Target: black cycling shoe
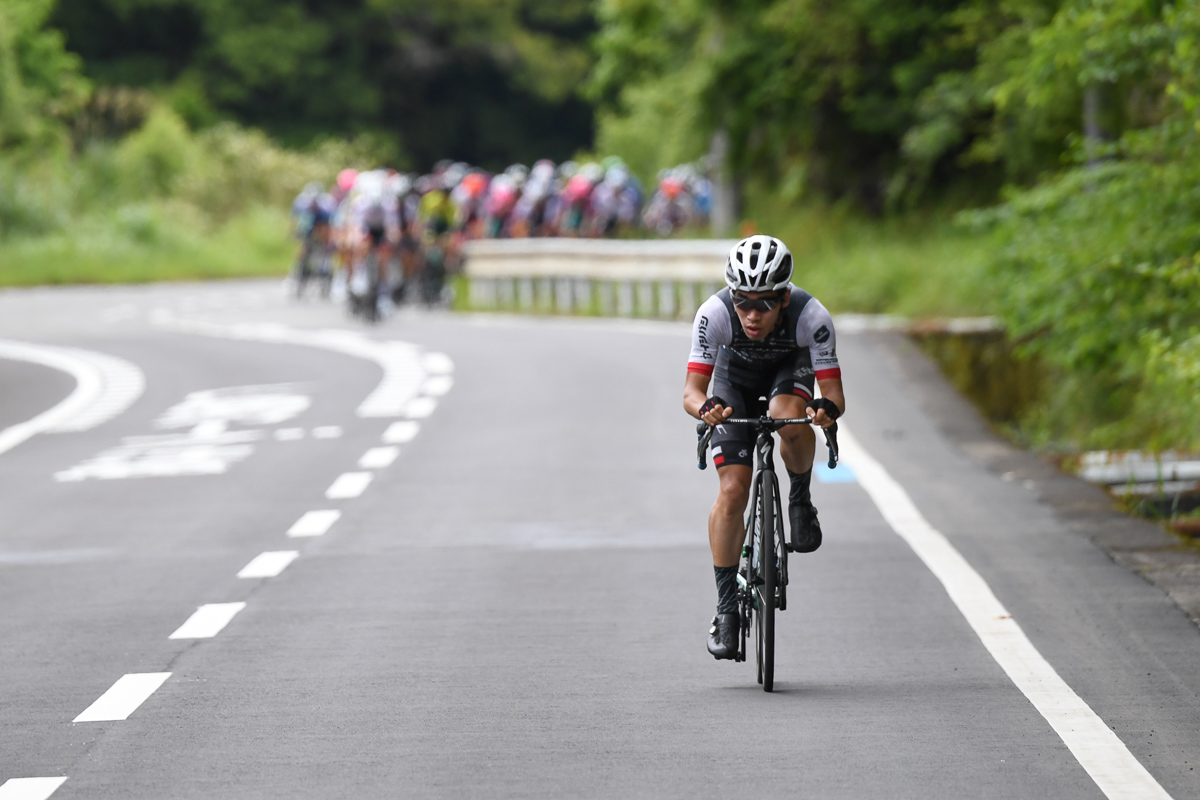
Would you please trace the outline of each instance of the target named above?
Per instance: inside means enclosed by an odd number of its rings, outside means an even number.
[[[737,638],[740,633],[740,627],[739,614],[735,612],[718,613],[713,619],[707,646],[710,653],[718,660],[731,660],[736,658],[738,649]]]
[[[806,553],[812,552],[819,548],[822,542],[822,534],[815,507],[809,502],[796,502],[789,504],[789,514],[792,526],[790,550],[793,552]]]

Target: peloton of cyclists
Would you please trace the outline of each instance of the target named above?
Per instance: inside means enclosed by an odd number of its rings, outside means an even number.
[[[695,317],[684,392],[684,408],[688,414],[716,427],[711,442],[712,461],[720,478],[717,498],[710,512],[708,526],[718,596],[717,609],[709,631],[708,650],[716,659],[734,659],[740,630],[736,573],[745,533],[743,520],[752,476],[753,442],[747,426],[722,424],[725,419],[761,416],[761,397],[767,397],[766,410],[773,418],[811,418],[814,426],[829,427],[846,410],[832,318],[820,301],[791,283],[794,259],[782,240],[756,234],[737,242],[728,255],[725,273],[726,287],[702,303]],[[782,427],[780,453],[790,480],[788,511],[791,528],[789,551],[808,553],[819,548],[823,536],[809,492],[815,448],[815,432],[807,425]],[[814,379],[822,396],[814,396]]]

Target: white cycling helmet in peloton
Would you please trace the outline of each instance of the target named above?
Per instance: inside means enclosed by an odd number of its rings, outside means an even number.
[[[766,235],[753,235],[737,242],[730,251],[727,261],[725,276],[726,283],[731,290],[745,292],[769,292],[783,290],[789,286],[793,272],[793,258],[785,244],[777,238]]]

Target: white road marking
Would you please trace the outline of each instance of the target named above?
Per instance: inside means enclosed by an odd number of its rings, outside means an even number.
[[[268,551],[257,556],[237,573],[237,577],[246,579],[267,578],[276,577],[299,556],[298,551]]]
[[[91,478],[105,480],[151,477],[212,475],[225,473],[231,464],[243,460],[253,453],[254,449],[250,443],[261,439],[263,432],[254,430],[227,432],[219,431],[204,423],[190,433],[155,436],[124,437],[120,446],[105,451],[69,469],[54,474],[57,481],[64,482],[79,481]]]
[[[419,431],[419,423],[414,421],[399,421],[391,424],[386,430],[382,437],[384,442],[390,444],[401,444],[409,442],[416,436]]]
[[[0,787],[0,800],[47,800],[66,781],[68,777],[33,777],[29,778],[15,778],[5,781]]]
[[[331,439],[340,438],[344,432],[340,426],[332,425],[334,426],[325,426],[317,427],[312,430],[312,437],[318,439]]]
[[[421,385],[420,390],[422,394],[430,396],[441,396],[446,394],[453,385],[453,378],[448,375],[436,375],[426,378]]]
[[[326,491],[326,498],[331,499],[346,499],[358,497],[367,487],[373,479],[372,473],[365,472],[342,473]]]
[[[404,409],[404,415],[412,419],[416,419],[425,418],[431,415],[436,408],[437,404],[437,400],[432,397],[417,397],[407,403]]]
[[[453,371],[454,367],[452,360],[443,353],[434,352],[424,354],[421,360],[422,366],[427,373],[434,374],[445,374]]]
[[[218,421],[228,424],[240,424],[250,426],[263,426],[276,425],[296,417],[311,405],[311,399],[300,391],[300,387],[289,384],[230,387],[189,393],[184,400],[166,411],[155,421],[158,428],[192,428],[204,422]]]
[[[31,419],[0,431],[0,453],[5,452],[39,433],[87,430],[115,417],[126,410],[144,391],[144,377],[139,369],[130,363],[108,355],[70,348],[52,347],[5,340],[0,340],[0,357],[34,363],[66,372],[76,379],[76,387],[68,397],[47,411]]]
[[[279,441],[293,441],[303,439],[306,431],[302,428],[279,428],[274,433],[275,439]]]
[[[383,369],[383,379],[357,409],[358,416],[366,418],[401,416],[407,403],[418,395],[419,388],[426,375],[421,352],[416,345],[395,341],[377,341],[355,331],[333,329],[313,331],[295,329],[272,323],[251,323],[224,325],[198,320],[184,320],[169,315],[152,318],[154,323],[190,332],[218,337],[317,347],[373,361]],[[445,361],[434,359],[434,366],[445,367],[449,359],[442,356]]]
[[[341,510],[317,510],[306,512],[287,532],[288,537],[312,537],[324,535],[328,530],[341,516]]]
[[[192,428],[188,433],[123,438],[121,444],[56,475],[57,481],[78,481],[90,478],[110,480],[142,477],[220,474],[226,472],[231,464],[243,460],[255,451],[251,443],[261,439],[265,432],[257,430],[228,431],[229,424],[274,425],[298,415],[310,406],[310,398],[296,392],[296,386],[286,385],[233,387],[189,393],[185,399],[162,414],[155,423],[158,428]]]
[[[118,679],[116,683],[78,716],[73,722],[116,721],[126,719],[168,679],[172,673],[143,673],[127,674]]]
[[[946,588],[947,593],[1003,670],[1039,711],[1109,800],[1171,800],[1166,792],[1094,711],[1075,693],[1033,645],[984,580],[944,536],[927,522],[906,492],[843,426],[840,432],[842,456],[853,465],[860,484],[876,504],[885,520],[909,545]]]
[[[358,466],[364,469],[380,469],[388,466],[395,461],[399,453],[399,448],[392,446],[387,446],[383,447],[377,447],[369,449],[358,461]]]
[[[201,605],[182,626],[168,637],[173,640],[186,639],[212,638],[217,635],[233,618],[236,614],[245,608],[246,602],[232,602],[234,603],[211,604]]]

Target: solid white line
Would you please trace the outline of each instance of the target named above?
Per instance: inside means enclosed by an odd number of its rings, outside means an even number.
[[[419,423],[415,421],[399,421],[391,424],[386,430],[382,437],[384,442],[390,444],[401,444],[409,442],[416,436],[419,431]]]
[[[33,777],[29,778],[15,778],[5,781],[0,787],[0,800],[46,800],[66,781],[68,777]]]
[[[387,446],[383,447],[377,447],[369,449],[358,461],[358,467],[365,469],[378,469],[386,467],[393,463],[399,454],[399,448],[392,446]]]
[[[145,382],[141,371],[129,362],[104,354],[70,348],[52,347],[0,339],[0,357],[34,363],[67,372],[76,380],[76,387],[68,397],[49,410],[27,421],[0,431],[0,454],[39,433],[51,431],[80,431],[92,428],[122,413],[143,393]]]
[[[171,672],[155,673],[125,674],[108,690],[79,715],[73,722],[114,721],[125,720],[170,677]]]
[[[239,612],[245,608],[246,602],[201,605],[186,622],[170,635],[168,639],[188,639],[211,638],[217,635],[232,619]]]
[[[298,551],[268,551],[257,556],[237,573],[237,578],[269,578],[278,576],[288,565],[298,557]]]
[[[306,512],[287,532],[288,537],[309,537],[320,536],[326,533],[331,526],[340,518],[341,512],[337,510],[318,510]]]
[[[331,499],[345,499],[359,497],[370,483],[373,477],[370,472],[353,472],[341,474],[326,491],[326,498]]]
[[[1163,789],[1098,715],[1074,692],[1032,644],[983,579],[944,536],[927,522],[906,492],[843,426],[840,431],[841,452],[889,525],[901,536],[941,582],[948,594],[1000,666],[1057,733],[1081,765],[1109,800],[1170,800],[1170,795]]]
[[[40,364],[66,372],[76,379],[76,387],[68,397],[50,409],[31,419],[0,431],[0,454],[7,451],[37,434],[63,424],[82,413],[102,396],[103,379],[99,370],[88,361],[68,355],[60,348],[41,347],[18,342],[0,341],[0,357]]]
[[[128,361],[103,353],[68,348],[67,353],[88,360],[102,374],[103,390],[100,397],[85,410],[53,428],[53,432],[75,432],[89,430],[123,413],[142,395],[145,389],[145,377],[139,368]]]

